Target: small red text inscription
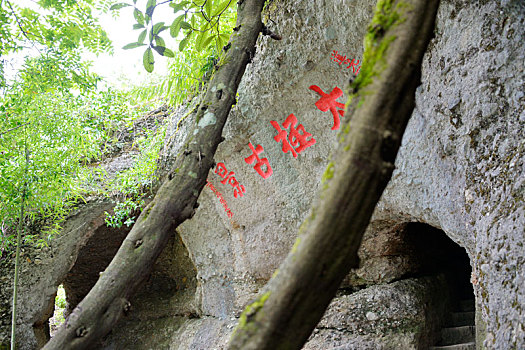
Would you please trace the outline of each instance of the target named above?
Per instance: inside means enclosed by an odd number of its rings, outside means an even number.
[[[346,58],[346,54],[345,56],[338,54],[338,51],[334,50],[331,55],[331,59],[334,61],[339,63],[339,65],[344,65],[348,64],[347,69],[351,68],[353,69],[353,73],[357,75],[358,74],[361,67],[360,65],[358,68],[359,62],[359,60],[354,59]]]
[[[229,209],[225,199],[223,197],[221,193],[214,187],[212,183],[210,183],[207,179],[207,183],[206,186],[210,188],[216,195],[220,200],[220,202],[223,206],[227,215],[229,218],[233,217],[233,214],[230,209]]]
[[[228,172],[228,171],[224,163],[220,162],[222,163],[218,163],[214,173],[218,174],[223,179],[220,183],[225,184],[228,182],[233,188],[234,196],[235,198],[242,197],[246,191],[244,186],[239,184],[239,183],[235,177],[235,171]]]

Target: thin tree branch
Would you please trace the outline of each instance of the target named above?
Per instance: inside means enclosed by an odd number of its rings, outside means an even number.
[[[31,123],[28,123],[30,122],[23,124],[13,128],[9,129],[6,131],[0,133],[0,137],[1,136],[10,132],[17,129],[27,125]]]
[[[9,0],[5,0],[11,10],[11,12],[15,18],[16,21],[18,26],[22,33],[26,38],[27,40],[31,41],[31,40],[28,36],[28,34],[23,28],[21,24],[20,20],[14,10]]]
[[[25,158],[26,162],[25,166],[24,175],[25,179],[23,184],[22,195],[19,217],[19,221],[17,231],[17,243],[15,257],[15,273],[13,285],[12,315],[11,336],[11,350],[15,350],[16,346],[16,327],[17,309],[18,289],[18,285],[20,262],[20,253],[21,237],[23,229],[23,225],[25,214],[25,200],[27,192],[27,176],[29,164],[29,153],[27,145],[27,135],[24,141],[25,147]]]
[[[23,28],[20,21],[9,0],[5,0],[11,10],[11,12],[15,18],[15,20],[23,36],[29,41],[30,41],[33,47],[36,48],[39,53],[42,54],[41,50],[34,44],[33,40],[29,38],[28,34]]]

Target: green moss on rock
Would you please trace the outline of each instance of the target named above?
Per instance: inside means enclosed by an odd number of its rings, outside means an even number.
[[[291,250],[291,252],[292,254],[296,252],[299,245],[301,241],[301,238],[299,237],[297,237],[295,242]]]
[[[251,321],[258,311],[263,308],[264,304],[270,295],[270,290],[259,297],[251,304],[247,306],[243,312],[240,317],[238,327],[237,325],[236,331],[241,329],[250,330],[250,328],[256,328],[255,324]]]
[[[334,173],[335,169],[334,168],[335,166],[333,162],[330,162],[327,167],[322,177],[322,183],[324,183],[328,180],[332,178],[333,178]]]
[[[386,62],[384,58],[384,54],[388,47],[397,38],[393,36],[384,37],[384,33],[406,20],[401,16],[401,10],[405,10],[409,8],[408,4],[401,2],[394,6],[394,0],[380,0],[377,4],[374,16],[368,27],[364,40],[364,46],[363,63],[360,73],[350,85],[350,90],[357,92],[350,97],[347,103],[347,108],[355,95],[360,94],[363,98],[364,92],[358,92],[371,83],[374,77],[379,75],[386,67]],[[363,104],[362,99],[357,106],[359,107]]]

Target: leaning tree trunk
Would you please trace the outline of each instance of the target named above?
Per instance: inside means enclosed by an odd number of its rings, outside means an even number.
[[[229,345],[229,349],[256,350],[271,349],[300,349],[319,321],[343,279],[350,269],[358,264],[357,250],[375,207],[394,170],[394,163],[404,130],[413,110],[415,90],[420,83],[422,58],[432,34],[439,0],[378,0],[376,12],[366,35],[362,71],[350,87],[354,93],[347,104],[347,113],[343,119],[345,123],[338,136],[338,146],[323,176],[322,190],[308,218],[300,229],[296,243],[259,298],[245,309]]]
[[[178,158],[167,180],[158,191],[152,202],[145,208],[108,267],[89,293],[72,312],[65,323],[43,349],[87,349],[108,333],[119,318],[128,312],[131,306],[129,300],[132,294],[148,275],[156,259],[162,251],[175,228],[194,214],[199,195],[205,184],[208,172],[214,163],[213,158],[218,145],[222,140],[221,134],[232,105],[235,100],[237,89],[247,65],[253,56],[257,37],[263,28],[261,17],[264,0],[243,0],[238,2],[238,11],[237,26],[230,39],[230,45],[226,46],[218,68],[211,80],[196,116],[196,124],[186,138],[183,152]]]

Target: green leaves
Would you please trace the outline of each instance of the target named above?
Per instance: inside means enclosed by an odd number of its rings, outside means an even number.
[[[212,0],[206,0],[205,7],[205,11],[208,18],[209,19],[210,19],[212,11],[212,5],[213,7]]]
[[[134,17],[138,24],[143,26],[144,24],[144,16],[142,12],[136,8],[135,8],[133,13]]]
[[[153,46],[153,49],[162,56],[171,57],[171,58],[175,57],[174,53],[170,50],[165,47],[161,46]]]
[[[81,50],[85,48],[95,53],[107,52],[111,51],[111,43],[106,34],[100,26],[97,18],[93,15],[95,7],[95,1],[83,1],[81,5],[74,1],[48,1],[34,1],[30,8],[24,6],[24,2],[11,0],[12,10],[4,1],[0,7],[0,56],[4,57],[10,53],[19,51],[25,47],[38,46],[41,53],[50,50],[60,50],[64,56],[70,52]],[[122,8],[130,5],[119,3],[110,7],[114,9]]]
[[[132,5],[125,3],[115,3],[117,4],[113,4],[110,8],[110,11],[117,10],[118,10],[125,7],[132,6]]]
[[[228,35],[224,33],[220,33],[217,39],[219,49],[225,46],[229,39],[229,35]]]
[[[165,47],[166,45],[164,41],[161,37],[157,36],[155,36],[155,41],[156,45],[161,47]]]
[[[184,19],[185,15],[180,15],[174,20],[170,27],[170,34],[173,38],[177,37],[178,34],[181,28],[181,23]]]
[[[213,11],[213,16],[217,16],[223,13],[227,8],[231,6],[232,1],[230,0],[224,0],[223,2],[216,6],[214,12]]]
[[[135,48],[143,46],[145,46],[144,41],[147,33],[147,29],[144,29],[139,35],[137,42],[134,43],[130,43],[124,46],[123,49],[126,50]]]
[[[208,36],[207,38],[203,40],[201,47],[200,46],[201,50],[203,48],[209,47],[208,46],[214,38],[213,36]]]
[[[107,212],[105,212],[106,217],[105,222],[108,227],[120,228],[124,224],[128,227],[132,225],[135,221],[135,216],[131,215],[144,208],[145,202],[143,199],[128,198],[123,202],[118,202],[113,209],[114,215],[111,215]]]
[[[193,29],[191,25],[185,21],[181,21],[180,25],[182,29],[191,29],[189,30]]]
[[[153,50],[162,56],[169,57],[174,57],[174,53],[170,49],[166,48],[166,44],[163,38],[158,35],[170,27],[164,25],[164,22],[160,22],[155,24],[151,24],[150,30],[144,26],[144,22],[141,23],[137,23],[132,27],[135,29],[143,29],[138,37],[137,42],[127,44],[122,48],[126,50],[148,45],[145,43],[146,37],[149,31],[149,46],[145,51],[143,55],[143,65],[146,71],[150,73],[154,70],[154,59]],[[138,22],[145,20],[144,19],[141,12],[135,8],[134,15]],[[155,0],[150,0],[148,3],[148,9],[154,9],[155,7]],[[149,16],[147,13],[145,17]]]
[[[98,91],[80,92],[79,96],[74,96],[66,90],[54,89],[56,91],[32,94],[30,100],[25,99],[22,85],[15,85],[7,96],[0,96],[0,104],[6,117],[0,118],[0,132],[28,123],[25,127],[14,130],[0,137],[0,222],[4,228],[12,227],[18,212],[21,199],[20,187],[26,180],[28,185],[26,197],[27,222],[35,227],[42,227],[41,233],[34,232],[31,236],[26,236],[26,243],[41,245],[46,243],[49,238],[58,231],[60,220],[66,217],[73,204],[81,199],[82,195],[95,192],[100,179],[86,178],[91,172],[88,164],[100,157],[105,149],[112,148],[114,136],[117,130],[121,129],[125,118],[132,118],[136,114],[131,108],[127,110],[127,99],[121,94],[110,91]],[[0,234],[0,254],[12,245],[8,230],[6,235]],[[25,163],[24,145],[29,145],[30,155],[30,164],[26,177],[24,173]],[[41,69],[41,75],[47,74],[47,70]]]
[[[164,26],[164,22],[160,22],[153,25],[151,32],[155,35],[157,35],[161,32],[169,28],[170,27]]]
[[[125,48],[134,48],[143,45],[149,37],[149,46],[144,55],[144,67],[150,73],[153,69],[154,61],[152,57],[153,52],[166,57],[175,57],[174,53],[166,47],[166,43],[161,36],[162,32],[168,29],[171,37],[178,39],[182,31],[184,36],[177,46],[180,52],[190,48],[198,52],[206,50],[213,46],[218,53],[228,41],[231,33],[231,28],[235,22],[235,1],[227,0],[194,0],[190,1],[172,0],[169,5],[177,15],[168,27],[164,22],[153,23],[153,16],[157,6],[166,3],[155,0],[148,0],[144,13],[135,7],[133,12],[137,23],[132,28],[137,29],[142,29],[137,42],[126,45]],[[230,24],[227,26],[222,26],[223,21]]]
[[[153,14],[154,10],[156,6],[156,0],[148,0],[146,7],[146,15],[150,17],[151,18]]]
[[[175,13],[185,8],[190,2],[188,1],[183,1],[177,4],[173,2],[172,3],[171,2],[169,6],[173,8],[174,13]]]
[[[135,42],[137,43],[131,43],[124,46],[123,49],[126,50],[136,48],[142,46],[143,46],[147,45],[139,42]]]
[[[142,43],[141,44],[144,42],[147,32],[146,28],[145,30],[143,30],[140,34],[138,38],[138,43]]]
[[[189,40],[189,36],[186,37],[180,42],[179,47],[179,51],[183,51],[184,49],[188,44]],[[190,34],[191,36],[191,31]]]
[[[143,65],[146,71],[150,73],[153,72],[154,66],[154,58],[153,53],[151,48],[147,48],[143,55]]]

